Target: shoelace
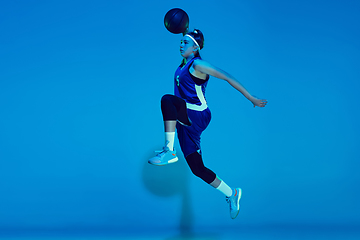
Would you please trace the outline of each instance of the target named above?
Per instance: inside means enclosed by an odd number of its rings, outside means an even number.
[[[169,150],[169,148],[165,146],[164,145],[163,150],[155,151],[155,152],[159,154],[155,155],[160,157],[167,153]]]
[[[232,200],[231,197],[226,197],[227,204],[228,202],[230,205],[231,211],[233,208],[233,204],[231,203],[234,203],[230,200]]]

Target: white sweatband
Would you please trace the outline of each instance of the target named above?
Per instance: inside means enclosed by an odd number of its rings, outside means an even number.
[[[187,34],[184,36],[187,36],[193,40],[196,45],[200,48],[199,44],[198,43],[191,35]]]

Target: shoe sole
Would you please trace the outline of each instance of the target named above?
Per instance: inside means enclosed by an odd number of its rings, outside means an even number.
[[[174,158],[168,161],[169,162],[161,163],[154,163],[150,161],[147,162],[149,163],[156,166],[162,166],[177,162],[178,161],[178,157],[177,157],[175,158]]]
[[[233,217],[231,218],[234,219],[238,216],[240,210],[240,206],[239,203],[242,195],[242,191],[241,188],[239,188],[235,189],[239,192],[238,193],[237,206],[239,206],[239,208],[236,215]]]

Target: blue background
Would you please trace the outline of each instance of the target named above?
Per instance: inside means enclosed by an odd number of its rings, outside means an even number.
[[[36,233],[44,231],[112,232],[138,234],[140,230],[154,233],[168,231],[184,233],[203,231],[218,236],[230,230],[283,229],[314,229],[348,232],[360,227],[359,121],[360,59],[360,3],[356,1],[281,1],[210,1],[103,1],[2,1],[0,6],[0,231],[5,234]],[[212,112],[212,121],[201,139],[205,164],[231,186],[244,188],[240,214],[236,220],[230,220],[227,204],[222,194],[192,175],[181,154],[179,163],[160,168],[146,164],[154,151],[162,147],[164,139],[160,102],[161,95],[173,92],[173,75],[181,60],[179,49],[181,35],[170,34],[163,25],[164,14],[173,7],[183,8],[190,16],[190,28],[200,28],[205,35],[205,46],[201,54],[205,60],[235,76],[251,93],[269,101],[267,108],[255,108],[238,92],[223,80],[211,78],[207,92],[207,100]]]

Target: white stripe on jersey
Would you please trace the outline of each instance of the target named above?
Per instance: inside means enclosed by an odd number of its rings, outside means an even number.
[[[195,84],[195,88],[196,90],[197,96],[199,99],[201,103],[201,105],[192,104],[188,103],[185,104],[187,104],[187,108],[191,110],[200,111],[202,111],[208,108],[207,103],[203,94],[202,87],[198,85]]]

